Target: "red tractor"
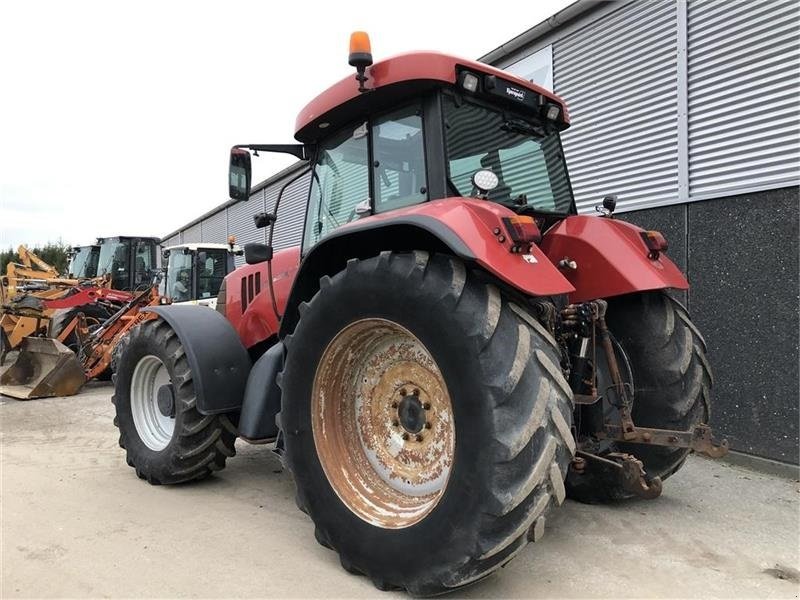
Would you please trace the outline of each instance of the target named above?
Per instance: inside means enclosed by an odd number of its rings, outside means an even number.
[[[117,358],[115,404],[121,444],[138,476],[156,485],[200,479],[225,466],[237,437],[251,443],[272,443],[296,481],[297,505],[313,519],[318,542],[338,552],[345,570],[366,575],[381,589],[404,589],[415,595],[434,595],[479,580],[507,563],[529,542],[542,537],[548,512],[570,496],[589,503],[660,494],[662,481],[677,471],[692,450],[719,457],[728,445],[714,441],[707,426],[712,378],[703,339],[685,310],[667,291],[687,289],[687,280],[667,257],[664,237],[613,218],[614,197],[605,198],[602,217],[577,216],[559,135],[570,123],[565,103],[550,91],[491,66],[436,53],[408,53],[373,64],[365,34],[353,34],[350,59],[358,74],[338,82],[307,105],[298,115],[294,145],[243,145],[231,149],[230,196],[247,201],[251,184],[250,151],[287,152],[307,161],[312,175],[301,247],[274,253],[269,244],[246,245],[246,265],[226,276],[215,311],[198,307],[151,307],[158,317],[134,329]],[[255,215],[257,226],[275,228],[276,213]]]

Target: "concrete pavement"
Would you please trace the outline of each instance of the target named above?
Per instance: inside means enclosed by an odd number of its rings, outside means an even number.
[[[237,443],[238,454],[220,474],[206,481],[177,487],[153,487],[136,478],[118,445],[108,384],[91,383],[80,396],[23,402],[0,398],[0,476],[2,597],[144,597],[403,598],[403,594],[378,592],[366,578],[349,575],[340,568],[337,555],[315,543],[311,521],[294,507],[292,482],[268,448]],[[528,546],[509,566],[481,583],[461,591],[458,597],[553,598],[798,598],[800,488],[797,482],[695,457],[672,479],[666,482],[662,497],[653,501],[636,500],[602,508],[569,502],[549,520],[543,541]]]

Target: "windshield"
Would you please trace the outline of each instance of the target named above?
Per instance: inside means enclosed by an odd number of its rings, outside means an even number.
[[[97,276],[97,271],[99,255],[99,248],[92,246],[75,248],[75,253],[71,259],[69,269],[69,276],[72,278],[92,278]]]
[[[472,175],[478,170],[489,169],[499,177],[499,185],[488,193],[488,198],[518,210],[527,206],[534,211],[564,214],[570,212],[572,197],[559,137],[556,132],[546,132],[542,126],[534,122],[524,120],[516,115],[462,100],[458,102],[450,95],[443,97],[449,183],[460,196],[473,196]]]
[[[110,275],[112,282],[112,288],[121,290],[129,287],[128,248],[128,244],[120,241],[112,240],[108,240],[101,243],[98,264],[98,276]]]
[[[192,290],[191,280],[192,266],[192,254],[177,250],[171,252],[169,256],[167,275],[166,294],[174,302],[181,302],[191,300]]]

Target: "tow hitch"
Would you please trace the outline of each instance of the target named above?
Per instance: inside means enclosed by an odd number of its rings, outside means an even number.
[[[598,433],[597,438],[602,439],[610,439],[641,444],[645,444],[683,448],[689,448],[698,453],[707,455],[712,458],[721,458],[728,453],[728,440],[718,442],[714,439],[710,426],[704,424],[700,424],[690,431],[681,431],[636,427],[632,429],[633,437],[627,430],[623,432],[622,427],[606,424],[603,432]]]
[[[728,440],[716,441],[708,424],[699,424],[689,431],[637,427],[632,418],[633,392],[631,385],[623,381],[619,366],[605,318],[608,305],[603,299],[580,305],[570,305],[562,311],[563,322],[578,333],[584,341],[578,359],[588,358],[588,348],[597,344],[603,348],[612,384],[602,391],[609,402],[612,394],[617,398],[613,404],[618,410],[619,423],[615,424],[605,419],[592,436],[597,440],[608,440],[628,443],[689,449],[712,458],[720,458],[728,454]],[[660,477],[650,477],[646,472],[642,462],[630,453],[613,452],[600,455],[584,451],[578,451],[571,467],[577,473],[597,471],[617,479],[624,490],[644,498],[656,498],[662,493],[662,483]],[[593,384],[596,380],[596,363],[590,360],[591,374],[575,372],[570,382],[578,389],[575,394],[575,404],[590,405],[599,401],[601,397]]]
[[[577,472],[583,474],[586,469],[605,471],[605,474],[617,479],[624,490],[646,499],[654,499],[662,493],[662,480],[658,477],[649,477],[645,471],[642,462],[632,455],[623,453],[611,453],[601,456],[582,451],[578,451],[570,467]]]

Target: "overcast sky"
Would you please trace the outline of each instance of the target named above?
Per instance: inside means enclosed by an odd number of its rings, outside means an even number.
[[[53,2],[0,0],[0,246],[39,243],[60,239],[71,244],[87,244],[100,235],[165,235],[228,199],[226,179],[229,147],[237,143],[292,143],[297,111],[326,87],[353,72],[346,62],[349,33],[359,28],[369,32],[375,60],[410,50],[438,50],[474,60],[573,2],[569,0],[507,3],[463,0],[456,2],[407,0],[387,2],[312,1],[278,2],[77,1]],[[292,163],[293,158],[262,156],[254,160],[256,182]]]

